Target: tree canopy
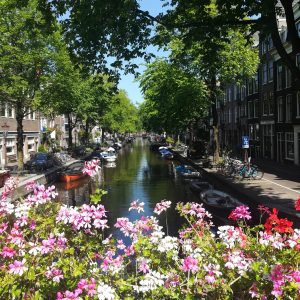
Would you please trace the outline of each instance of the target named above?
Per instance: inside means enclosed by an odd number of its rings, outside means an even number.
[[[146,71],[139,77],[140,85],[145,97],[145,101],[141,106],[141,114],[145,128],[158,132],[178,133],[187,128],[192,123],[206,116],[208,106],[207,91],[205,83],[177,66],[165,60],[157,60],[148,65]]]

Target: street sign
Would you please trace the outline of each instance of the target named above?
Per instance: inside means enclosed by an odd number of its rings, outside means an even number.
[[[249,147],[249,136],[242,136],[242,148],[244,149],[248,149]]]

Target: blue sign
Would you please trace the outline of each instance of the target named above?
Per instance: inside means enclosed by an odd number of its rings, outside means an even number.
[[[242,148],[245,149],[249,148],[249,136],[242,136]]]

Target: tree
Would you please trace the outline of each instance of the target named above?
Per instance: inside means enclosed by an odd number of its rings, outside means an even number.
[[[52,50],[51,45],[53,41],[52,29],[56,28],[48,28],[45,21],[44,16],[38,8],[38,0],[28,0],[24,6],[19,6],[20,1],[9,0],[5,0],[0,2],[0,12],[1,16],[0,21],[0,94],[1,102],[9,102],[15,109],[15,116],[17,123],[17,148],[18,168],[23,169],[23,118],[34,108],[34,102],[40,97],[40,86],[46,82],[48,77],[51,72],[51,63],[50,65]]]
[[[244,30],[246,34],[250,35],[258,31],[264,37],[271,35],[274,44],[281,58],[291,71],[296,80],[296,84],[300,84],[300,71],[297,67],[294,55],[300,52],[300,38],[296,28],[295,20],[293,10],[293,5],[299,5],[298,1],[286,0],[266,0],[262,1],[250,0],[237,0],[229,1],[225,0],[203,1],[192,0],[188,3],[184,0],[173,0],[171,3],[171,9],[163,16],[158,20],[168,30],[177,29],[188,33],[187,36],[191,39],[199,41],[207,35],[213,34],[216,36],[222,34],[223,30],[230,28],[234,30]],[[289,55],[284,47],[283,42],[280,37],[277,19],[278,16],[285,17],[287,22],[288,34],[288,38],[292,45],[293,55]]]
[[[146,71],[139,78],[141,88],[145,96],[145,102],[141,107],[141,114],[143,118],[143,123],[148,130],[152,130],[158,132],[179,133],[188,128],[192,129],[194,123],[200,119],[204,118],[207,114],[208,103],[207,98],[207,90],[205,85],[202,81],[175,65],[165,60],[158,60],[147,66]]]
[[[221,93],[218,83],[223,82],[237,81],[241,82],[255,74],[257,70],[259,60],[257,50],[249,45],[244,37],[243,32],[222,28],[222,38],[217,38],[214,31],[213,33],[208,32],[205,37],[200,40],[188,31],[177,31],[175,36],[171,34],[163,29],[162,36],[165,40],[169,40],[171,52],[170,57],[172,62],[179,66],[187,72],[191,73],[195,77],[205,82],[208,90],[208,96],[211,107],[211,112],[212,118],[214,158],[217,162],[219,158],[219,139],[218,141],[219,120],[216,107],[217,101],[217,96]],[[188,19],[188,11],[186,16]]]
[[[138,109],[131,103],[129,98],[124,90],[120,90],[116,96],[112,99],[109,107],[107,111],[104,115],[102,120],[102,124],[104,128],[108,129],[111,131],[123,134],[128,133],[136,132],[140,129],[139,122]]]

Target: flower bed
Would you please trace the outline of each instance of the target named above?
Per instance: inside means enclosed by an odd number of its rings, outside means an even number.
[[[292,228],[292,222],[279,218],[277,210],[259,206],[259,212],[266,217],[265,223],[251,228],[246,223],[252,217],[247,206],[238,207],[230,214],[230,218],[236,222],[236,226],[222,226],[218,228],[216,237],[211,230],[211,215],[198,203],[179,203],[177,207],[178,213],[187,221],[176,237],[165,235],[156,217],[143,216],[134,222],[130,222],[127,218],[119,218],[115,225],[131,241],[131,245],[125,245],[124,241],[111,236],[105,236],[105,231],[108,227],[105,207],[100,202],[104,191],[98,191],[91,199],[92,204],[79,207],[67,207],[53,201],[57,195],[53,186],[48,188],[33,182],[26,186],[33,192],[23,201],[12,201],[11,196],[17,185],[11,177],[6,183],[0,207],[0,299],[128,299],[299,299],[300,291],[300,273],[299,269],[300,255],[300,230]],[[170,205],[170,201],[163,201],[154,208],[154,214],[166,214]],[[86,164],[86,171],[93,176],[99,168],[96,161]],[[128,209],[142,213],[144,203],[135,200]],[[300,199],[294,207],[300,211]]]

